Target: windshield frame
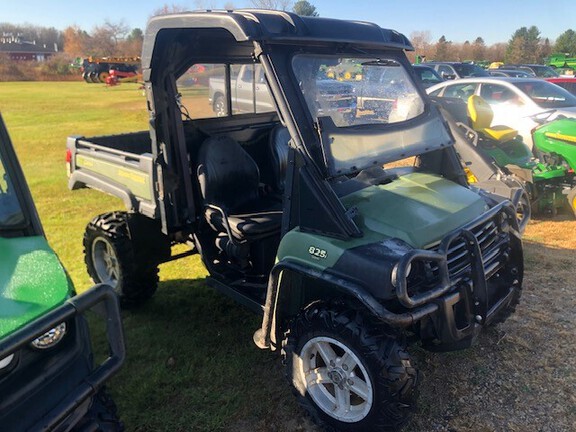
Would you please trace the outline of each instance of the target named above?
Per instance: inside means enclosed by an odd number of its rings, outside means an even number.
[[[14,237],[40,235],[45,235],[42,227],[22,170],[19,163],[3,121],[1,114],[0,116],[0,162],[3,166],[6,174],[10,180],[10,186],[13,187],[13,196],[22,214],[23,218],[16,223],[9,225],[0,225],[0,237]]]

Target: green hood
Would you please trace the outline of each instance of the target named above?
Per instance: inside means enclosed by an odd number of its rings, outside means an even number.
[[[0,338],[9,334],[64,302],[70,295],[71,289],[67,276],[59,260],[47,243],[44,237],[34,237],[0,238]]]
[[[464,225],[483,213],[488,209],[486,202],[475,192],[435,175],[420,173],[412,173],[402,176],[388,184],[368,187],[344,197],[343,201],[346,207],[356,206],[359,211],[357,220],[366,237],[381,237],[398,238],[416,248],[426,248],[439,241],[448,233]]]

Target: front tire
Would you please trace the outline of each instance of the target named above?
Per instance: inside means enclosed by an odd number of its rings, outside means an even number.
[[[116,404],[103,387],[93,398],[92,404],[87,412],[80,422],[72,428],[72,432],[78,432],[90,430],[94,430],[100,432],[122,432],[126,429],[118,417]]]
[[[285,361],[287,378],[292,385],[299,401],[316,422],[333,431],[396,431],[409,420],[415,408],[419,373],[412,365],[409,355],[397,336],[382,326],[370,322],[361,312],[341,306],[332,308],[317,304],[310,307],[295,319],[284,341],[283,353]]]
[[[155,257],[144,254],[134,247],[134,240],[131,236],[128,226],[128,214],[124,212],[112,212],[95,217],[87,226],[83,239],[85,259],[88,273],[95,283],[105,283],[111,286],[117,294],[122,306],[127,307],[141,303],[150,298],[155,292],[159,283],[158,270],[158,261]]]

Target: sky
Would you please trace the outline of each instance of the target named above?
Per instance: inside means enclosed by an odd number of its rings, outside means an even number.
[[[473,42],[480,35],[488,46],[500,42],[508,42],[517,29],[534,25],[540,30],[540,36],[552,41],[568,29],[576,30],[576,0],[554,0],[549,3],[541,0],[438,0],[434,1],[408,0],[381,0],[377,1],[357,0],[309,0],[316,8],[320,16],[334,18],[368,21],[402,32],[408,37],[415,32],[429,32],[431,44],[444,35],[448,41],[459,43],[467,41]],[[237,8],[254,7],[250,0],[221,1],[212,0],[183,0],[177,1],[147,0],[109,2],[93,2],[81,0],[24,0],[17,2],[10,0],[0,0],[0,21],[15,24],[30,24],[55,28],[62,30],[71,25],[75,25],[89,32],[97,25],[101,25],[107,20],[114,23],[122,22],[132,28],[145,28],[147,21],[153,12],[166,4],[186,7],[192,10],[200,8],[223,8],[225,4],[232,4]]]

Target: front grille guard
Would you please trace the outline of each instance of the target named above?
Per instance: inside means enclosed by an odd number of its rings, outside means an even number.
[[[471,272],[471,280],[475,297],[479,300],[481,308],[484,312],[488,309],[487,279],[497,270],[493,265],[489,269],[485,269],[482,251],[478,240],[472,231],[472,229],[486,223],[499,214],[504,214],[507,220],[509,232],[514,235],[520,237],[516,211],[512,203],[508,201],[504,201],[483,214],[465,226],[450,233],[444,237],[436,251],[416,249],[409,252],[399,261],[396,273],[396,292],[399,302],[404,306],[411,309],[426,304],[447,293],[457,285],[461,278],[451,278],[448,265],[448,256],[451,245],[458,239],[463,239],[470,260]],[[409,270],[417,259],[437,264],[438,274],[438,283],[431,289],[411,295],[409,294],[408,279]]]
[[[56,427],[102,387],[107,380],[119,370],[126,357],[125,345],[118,298],[114,291],[109,285],[99,284],[88,290],[67,300],[66,302],[13,333],[0,342],[0,359],[4,358],[20,349],[50,329],[63,322],[69,321],[91,309],[103,315],[106,326],[106,335],[110,354],[64,399],[56,404],[40,421],[32,430],[52,430]]]

